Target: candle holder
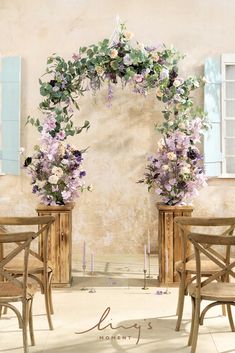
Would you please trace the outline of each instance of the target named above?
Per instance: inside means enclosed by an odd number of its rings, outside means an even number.
[[[150,256],[151,258],[150,253],[148,253],[148,275],[145,277],[149,279],[149,278],[153,278],[153,276],[151,276],[150,271]]]
[[[142,290],[147,290],[148,288],[146,286],[146,275],[147,271],[145,268],[143,272],[144,272],[144,287],[142,287]]]
[[[88,292],[89,293],[96,293],[96,291],[94,287],[91,287]],[[94,271],[91,271],[90,274],[91,277],[95,276],[94,275]],[[91,280],[93,283],[93,278]]]
[[[82,266],[83,272],[83,277],[85,277],[86,269],[86,265],[84,262]],[[89,289],[87,287],[83,287],[79,290],[83,291],[87,291]]]

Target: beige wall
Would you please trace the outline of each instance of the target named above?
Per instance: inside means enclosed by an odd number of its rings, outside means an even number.
[[[110,36],[114,28],[117,13],[127,23],[129,30],[134,32],[136,40],[149,44],[164,43],[173,45],[187,55],[181,65],[181,71],[183,75],[202,73],[205,56],[235,51],[235,29],[234,24],[235,2],[230,0],[78,0],[0,0],[0,46],[2,55],[22,55],[22,144],[30,154],[38,136],[32,127],[24,126],[27,115],[38,115],[37,107],[40,100],[38,79],[45,69],[46,59],[54,51],[68,59],[82,45],[91,44]],[[107,108],[105,102],[106,93],[105,89],[95,98],[88,95],[81,99],[81,110],[77,115],[78,122],[88,119],[91,123],[91,130],[73,139],[73,143],[80,148],[90,146],[85,165],[88,174],[87,182],[93,184],[95,190],[91,193],[84,193],[77,202],[74,214],[73,234],[75,243],[81,244],[82,239],[87,239],[88,243],[96,252],[129,253],[140,253],[149,228],[152,239],[152,251],[157,247],[157,214],[155,206],[155,196],[148,193],[145,187],[136,183],[144,171],[147,155],[155,150],[157,139],[153,124],[161,120],[161,107],[153,95],[145,99],[117,88],[112,108]],[[38,198],[31,194],[30,179],[22,173],[21,177],[5,176],[0,178],[0,215],[33,215]],[[194,201],[196,215],[234,215],[235,182],[211,182],[211,184],[200,192],[200,197]],[[202,92],[197,94],[197,99],[202,105]]]

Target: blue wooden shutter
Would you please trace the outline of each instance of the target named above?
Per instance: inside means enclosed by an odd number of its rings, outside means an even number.
[[[222,162],[221,129],[221,67],[220,58],[207,58],[205,62],[204,74],[206,79],[209,82],[205,84],[204,93],[204,110],[208,113],[208,118],[211,124],[211,129],[204,134],[204,157],[206,176],[217,176],[221,175],[222,171]]]
[[[20,147],[20,90],[21,68],[21,57],[2,57],[1,74],[2,91],[1,104],[2,135],[2,149],[1,153],[2,165],[2,172],[7,174],[20,175],[20,157],[19,153]]]

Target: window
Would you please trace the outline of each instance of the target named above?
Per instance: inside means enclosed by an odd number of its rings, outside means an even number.
[[[206,176],[222,176],[222,150],[221,121],[222,123],[221,114],[221,104],[220,100],[221,94],[221,63],[220,58],[207,58],[205,62],[204,73],[205,77],[207,81],[204,88],[204,108],[208,115],[211,125],[211,129],[205,133],[204,138],[204,157]]]
[[[207,58],[205,62],[205,75],[207,82],[205,85],[204,96],[204,108],[208,115],[211,125],[211,129],[204,135],[204,144],[205,168],[207,176],[214,176],[235,178],[235,54],[224,54],[220,57],[216,58]]]
[[[222,175],[227,176],[235,177],[235,54],[223,54],[221,60],[222,85],[221,94],[221,108],[222,130],[222,153],[223,157],[222,164]]]
[[[2,57],[0,71],[0,169],[1,173],[18,175],[20,172],[20,158],[19,154],[20,146],[20,91],[21,61],[20,57],[14,56],[16,57]]]

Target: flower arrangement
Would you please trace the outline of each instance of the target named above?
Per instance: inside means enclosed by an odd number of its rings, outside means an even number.
[[[43,147],[45,146],[38,147],[32,157],[28,157],[25,161],[25,166],[32,179],[32,191],[39,196],[42,203],[53,205],[57,204],[61,205],[74,200],[74,198],[78,197],[78,189],[82,190],[84,187],[83,177],[87,174],[82,168],[82,153],[68,144],[53,141],[49,149]]]
[[[45,76],[46,80],[39,79],[40,90],[43,100],[38,106],[44,117],[42,124],[38,118],[28,117],[28,121],[37,128],[41,135],[41,147],[36,146],[34,155],[26,160],[25,166],[32,178],[33,191],[41,197],[42,202],[49,204],[56,203],[63,204],[73,199],[78,193],[75,189],[83,189],[82,177],[86,174],[81,170],[82,152],[72,148],[65,142],[68,136],[78,134],[89,127],[89,122],[85,121],[81,127],[74,126],[74,108],[79,109],[77,98],[87,91],[95,93],[100,89],[104,82],[108,82],[108,89],[107,102],[109,106],[114,93],[114,86],[120,82],[124,88],[127,84],[131,86],[134,92],[146,96],[150,90],[155,90],[157,100],[164,103],[163,115],[164,121],[158,129],[163,135],[157,154],[151,158],[148,167],[148,171],[141,182],[147,183],[150,188],[155,187],[157,192],[165,203],[174,204],[181,201],[187,196],[195,194],[197,188],[204,184],[205,180],[201,163],[201,157],[195,144],[200,141],[201,132],[206,126],[205,116],[203,112],[193,109],[193,101],[190,95],[192,91],[200,86],[202,80],[190,76],[186,80],[178,75],[178,62],[184,57],[172,47],[168,48],[164,45],[154,46],[147,46],[138,42],[134,47],[131,43],[133,34],[129,32],[124,24],[120,24],[110,40],[106,39],[88,47],[81,47],[68,62],[58,55],[53,55],[48,58]]]
[[[67,129],[56,131],[58,115],[50,113],[45,118],[42,126],[38,126],[41,132],[40,145],[36,145],[34,148],[35,152],[31,157],[27,157],[24,163],[24,166],[31,177],[32,181],[32,192],[38,195],[42,203],[50,205],[62,205],[73,200],[79,196],[79,191],[81,191],[85,188],[84,177],[87,173],[82,169],[83,153],[85,151],[80,151],[66,142],[66,133],[68,136]],[[88,190],[92,187],[88,186]]]
[[[203,158],[195,144],[201,141],[200,140],[201,135],[204,128],[207,128],[206,122],[199,117],[191,118],[191,122],[189,117],[185,122],[181,121],[178,125],[178,128],[172,129],[172,125],[177,123],[176,122],[168,121],[169,126],[168,131],[165,127],[165,132],[158,144],[157,153],[149,158],[149,164],[147,167],[148,172],[145,174],[145,178],[139,182],[144,182],[148,185],[150,190],[153,186],[156,192],[161,198],[164,203],[169,205],[173,205],[187,202],[192,200],[192,198],[198,194],[198,190],[206,184],[206,178],[204,172],[202,160]]]

